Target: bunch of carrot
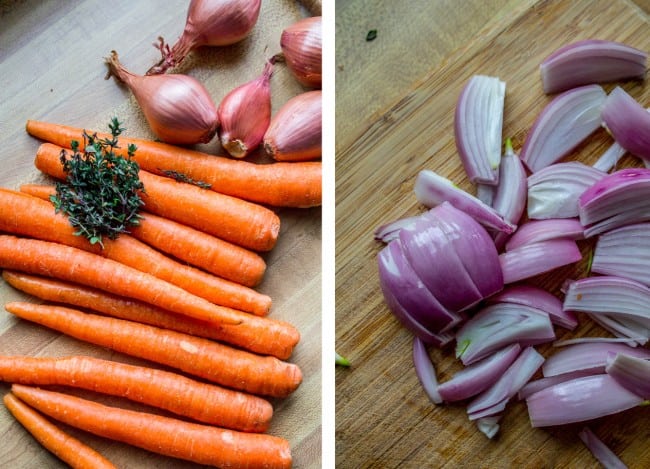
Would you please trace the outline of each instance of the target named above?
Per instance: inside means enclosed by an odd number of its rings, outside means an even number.
[[[49,197],[56,192],[53,186],[28,184],[17,190],[0,188],[0,263],[3,279],[13,287],[36,298],[40,303],[17,301],[4,305],[9,313],[76,338],[166,367],[170,371],[79,356],[60,358],[38,358],[23,356],[0,356],[0,381],[12,383],[11,392],[4,397],[5,406],[45,447],[74,467],[113,467],[109,461],[83,443],[59,430],[47,417],[81,429],[159,453],[204,464],[232,467],[291,467],[291,452],[287,440],[266,434],[273,412],[272,399],[289,397],[303,381],[299,367],[287,361],[301,337],[297,329],[289,323],[268,317],[272,299],[254,289],[264,277],[266,264],[258,252],[272,250],[278,237],[280,221],[275,213],[262,205],[311,206],[320,204],[320,167],[312,163],[261,165],[209,156],[159,143],[139,140],[137,153],[145,203],[139,225],[129,233],[96,245],[76,234],[66,215],[56,211]],[[38,148],[35,167],[55,179],[65,179],[61,157],[67,145],[83,131],[51,123],[28,121],[27,132],[48,141]],[[72,387],[116,396],[161,409],[170,416],[124,410],[37,387],[54,385]],[[211,190],[163,176],[166,170],[211,184]]]

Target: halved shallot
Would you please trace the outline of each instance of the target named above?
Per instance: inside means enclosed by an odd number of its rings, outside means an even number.
[[[495,185],[498,181],[498,171],[501,155],[503,116],[506,84],[498,78],[481,75],[473,75],[462,90],[456,106],[454,124],[456,146],[468,177],[472,182]]]
[[[557,96],[547,104],[535,121],[527,136],[520,155],[523,162],[533,173],[558,161],[572,151],[601,125],[601,109],[607,96],[602,87],[598,85],[585,85],[565,92]]]
[[[643,79],[645,75],[647,53],[622,43],[607,40],[587,39],[565,45],[552,53],[541,63],[540,68],[543,89],[545,93],[554,93],[589,84],[613,82],[625,79]]]

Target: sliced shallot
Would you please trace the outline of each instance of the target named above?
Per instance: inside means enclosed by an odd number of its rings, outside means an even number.
[[[577,217],[579,213],[579,198],[588,188],[607,175],[605,172],[579,162],[568,162],[556,163],[541,169],[528,177],[527,213],[529,218],[534,219],[569,218]]]
[[[559,325],[572,331],[578,324],[577,319],[573,313],[568,311],[563,310],[562,301],[554,295],[547,291],[537,286],[521,284],[507,285],[502,291],[490,297],[486,300],[489,303],[511,303],[528,306],[544,311],[548,314],[553,324]]]
[[[430,400],[435,404],[441,404],[443,401],[438,391],[438,384],[434,366],[426,349],[425,343],[416,336],[413,341],[413,358],[416,374],[426,393]]]
[[[579,437],[595,458],[602,464],[605,469],[627,469],[627,467],[614,452],[599,439],[588,427],[584,427],[578,434]]]
[[[544,357],[540,354],[532,347],[526,347],[494,384],[480,394],[468,404],[467,410],[470,420],[474,420],[485,417],[502,413],[507,404],[530,379],[544,362]]]
[[[620,385],[610,376],[606,374],[600,374],[578,378],[553,385],[531,395],[526,400],[530,419],[532,427],[539,427],[559,425],[590,420],[624,411],[642,404],[644,400]]]
[[[559,238],[563,239],[578,240],[584,238],[584,229],[580,222],[577,218],[568,218],[564,219],[553,219],[535,220],[529,221],[519,226],[518,230],[512,235],[506,244],[506,250],[512,250],[530,244]]]
[[[579,215],[581,223],[585,226],[585,238],[626,225],[650,220],[650,169],[642,168],[628,168],[609,174],[594,184],[579,197]]]
[[[506,84],[497,78],[481,75],[473,75],[467,83],[460,94],[456,107],[454,125],[456,146],[468,177],[473,182],[495,185],[498,181],[498,171],[501,155],[503,114]]]
[[[601,108],[607,95],[600,85],[586,85],[581,87],[575,88],[556,96],[541,112],[534,123],[527,136],[520,155],[523,162],[533,173],[558,161],[576,148],[579,144],[600,127],[601,123]]]
[[[499,303],[486,306],[466,322],[458,331],[456,335],[456,357],[460,359],[464,365],[469,365],[508,345],[515,343],[526,346],[549,342],[555,339],[554,331],[548,314],[538,309],[522,305],[507,303]]]
[[[624,226],[599,235],[595,248],[591,268],[591,272],[602,274],[627,278],[650,286],[650,223],[646,222]]]
[[[602,111],[602,118],[603,124],[621,146],[631,153],[645,160],[650,159],[650,115],[642,105],[620,87],[616,87],[608,96],[604,103]]]
[[[438,385],[437,390],[441,398],[447,402],[451,402],[463,400],[476,395],[480,393],[497,381],[497,380],[516,358],[521,350],[520,344],[515,343],[495,352],[487,357],[464,368],[452,376],[452,378]]]
[[[467,192],[462,190],[451,181],[430,170],[421,170],[417,176],[414,189],[417,200],[424,205],[428,207],[433,207],[447,201],[456,208],[463,211],[485,226],[495,230],[510,233],[514,232],[515,226],[507,221],[491,207],[485,204],[478,199]]]
[[[650,360],[642,358],[631,356],[624,352],[622,353],[617,353],[614,358],[609,361],[605,369],[606,373],[613,377],[617,382],[630,391],[645,399],[650,399]]]
[[[581,260],[582,256],[575,241],[568,239],[553,239],[524,245],[498,255],[503,273],[504,283],[508,284],[532,277]]]
[[[625,79],[643,79],[645,75],[647,53],[622,43],[607,40],[587,39],[565,45],[552,53],[541,63],[540,67],[543,89],[545,93],[554,93],[589,84],[613,82]]]

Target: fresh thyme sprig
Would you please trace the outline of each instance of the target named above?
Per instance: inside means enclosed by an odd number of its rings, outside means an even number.
[[[117,118],[113,118],[109,124],[112,137],[99,138],[96,133],[91,135],[84,131],[82,149],[78,141],[71,141],[72,155],[63,150],[60,157],[67,180],[56,184],[56,195],[52,195],[51,199],[57,212],[64,212],[68,217],[70,222],[77,230],[75,234],[84,236],[93,244],[100,244],[103,248],[102,237],[106,236],[110,239],[114,239],[121,233],[127,233],[129,227],[139,224],[139,210],[144,204],[139,194],[145,190],[138,176],[139,166],[132,158],[137,148],[131,143],[127,148],[128,157],[121,157],[113,152],[118,147],[118,137],[123,131]]]
[[[200,180],[195,180],[184,174],[173,170],[160,170],[163,175],[167,177],[172,178],[179,182],[183,182],[195,185],[202,188],[207,189],[211,189],[211,184]]]

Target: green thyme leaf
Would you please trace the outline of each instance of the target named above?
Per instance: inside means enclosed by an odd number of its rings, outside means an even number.
[[[139,194],[145,190],[139,178],[139,166],[132,158],[135,151],[135,145],[128,147],[129,156],[125,158],[115,154],[114,149],[118,148],[118,137],[123,131],[117,118],[113,118],[109,124],[112,138],[99,138],[96,134],[90,135],[84,131],[82,143],[75,141],[71,141],[72,155],[62,150],[60,157],[67,180],[56,184],[56,194],[51,196],[56,211],[65,213],[76,230],[75,234],[86,237],[92,244],[102,244],[103,235],[113,240],[121,233],[128,233],[129,227],[137,225],[140,217],[139,210],[144,204]]]

